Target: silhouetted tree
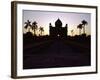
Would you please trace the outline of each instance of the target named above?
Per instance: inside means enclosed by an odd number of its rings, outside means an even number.
[[[38,29],[37,22],[35,20],[32,24],[32,27],[31,25],[33,32],[34,30],[34,35],[36,35],[36,30]]]
[[[28,31],[29,32],[30,32],[31,24],[29,23],[31,23],[28,19],[27,22],[24,23],[26,24],[24,28],[28,29],[26,28],[30,27]]]
[[[79,29],[79,35],[81,35],[82,24],[80,24],[76,27]]]
[[[74,30],[71,30],[71,33],[73,37]]]
[[[85,26],[89,23],[87,21],[83,20],[82,19],[83,30],[83,34],[85,34]]]
[[[40,27],[39,30],[40,31],[40,35],[42,35],[44,31],[44,28],[42,27]]]

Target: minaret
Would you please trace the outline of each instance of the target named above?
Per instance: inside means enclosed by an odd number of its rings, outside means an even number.
[[[49,35],[52,35],[51,31],[52,27],[52,25],[53,24],[49,23]]]
[[[66,31],[66,37],[68,34],[68,24],[65,25],[65,31],[66,29],[65,33]]]

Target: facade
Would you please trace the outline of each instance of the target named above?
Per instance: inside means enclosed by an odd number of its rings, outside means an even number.
[[[60,37],[67,37],[67,27],[68,25],[66,23],[65,27],[62,27],[62,23],[60,19],[59,19],[55,22],[55,26],[54,28],[50,22],[49,27],[49,32],[50,36],[57,37],[57,36]]]

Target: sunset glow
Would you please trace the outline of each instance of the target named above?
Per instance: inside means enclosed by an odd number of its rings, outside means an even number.
[[[41,11],[27,10],[23,10],[23,27],[25,24],[24,23],[28,20],[32,22],[36,21],[39,28],[41,25],[44,29],[44,35],[49,35],[49,23],[51,23],[53,27],[54,25],[55,27],[55,21],[59,18],[62,22],[63,23],[62,27],[65,27],[66,24],[68,24],[68,35],[72,35],[71,31],[73,30],[73,35],[79,35],[79,29],[77,29],[77,25],[79,25],[80,24],[82,20],[86,20],[88,23],[87,27],[86,25],[85,28],[86,34],[89,35],[91,34],[91,14],[89,13],[75,13],[65,12],[61,12],[47,11]],[[82,28],[82,32],[83,34],[83,30]],[[37,33],[38,35],[38,30]]]

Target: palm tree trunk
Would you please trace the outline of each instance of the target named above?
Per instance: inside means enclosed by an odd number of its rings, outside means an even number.
[[[81,29],[79,29],[79,35],[81,35]]]
[[[83,30],[83,34],[85,34],[85,26],[84,24]]]
[[[34,36],[35,34],[35,28],[34,30]]]
[[[28,29],[28,32],[30,32],[30,26]]]
[[[42,30],[41,32],[41,37],[42,35]]]

